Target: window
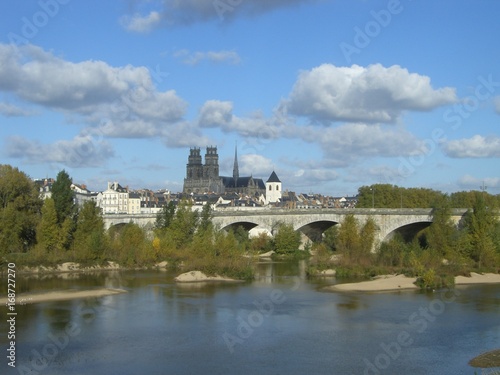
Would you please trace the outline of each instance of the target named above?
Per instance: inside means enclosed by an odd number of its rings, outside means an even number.
[[[269,189],[270,192],[272,190],[272,186],[270,184]]]
[[[276,185],[276,189],[278,192],[279,188],[279,185]]]

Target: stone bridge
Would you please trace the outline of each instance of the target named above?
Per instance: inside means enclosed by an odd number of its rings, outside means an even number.
[[[432,223],[432,209],[426,209],[302,209],[288,209],[257,208],[253,209],[226,209],[214,211],[213,223],[221,229],[235,228],[242,226],[253,235],[263,232],[273,235],[279,223],[291,224],[296,231],[301,233],[303,242],[320,240],[324,231],[334,225],[340,225],[348,214],[352,214],[362,226],[370,216],[377,225],[376,241],[381,242],[388,240],[396,233],[400,233],[405,239],[410,240],[420,231]],[[147,228],[152,228],[156,218],[156,214],[143,214],[131,215],[112,214],[104,216],[106,228],[116,225],[132,222]],[[466,212],[466,209],[454,209],[452,213],[452,218],[457,224]]]

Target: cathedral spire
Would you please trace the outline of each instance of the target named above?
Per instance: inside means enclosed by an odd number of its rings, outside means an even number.
[[[239,171],[237,155],[237,145],[235,145],[235,155],[233,169],[233,176],[235,187],[237,187],[237,181],[239,177]]]

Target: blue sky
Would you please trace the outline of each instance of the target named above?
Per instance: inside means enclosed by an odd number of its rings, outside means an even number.
[[[132,0],[99,1],[57,0],[22,1],[4,0],[0,6],[0,163],[16,166],[34,178],[54,177],[62,168],[68,171],[75,182],[87,184],[91,190],[105,190],[107,181],[117,181],[132,188],[181,190],[190,147],[218,146],[222,174],[231,176],[235,143],[238,147],[240,174],[267,179],[274,169],[282,181],[284,189],[333,195],[354,195],[360,186],[383,182],[408,187],[427,187],[448,192],[477,189],[484,183],[490,193],[500,194],[500,69],[499,28],[500,2],[481,0],[412,1],[304,0]]]

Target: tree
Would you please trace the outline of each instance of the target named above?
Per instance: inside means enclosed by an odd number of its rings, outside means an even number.
[[[37,246],[40,251],[41,255],[46,255],[50,253],[56,252],[61,249],[63,240],[61,234],[60,227],[57,221],[57,214],[55,208],[55,204],[53,198],[47,198],[44,202],[41,212],[42,214],[40,222],[37,228]]]
[[[77,257],[82,260],[98,260],[102,258],[107,248],[107,239],[105,234],[104,223],[100,210],[93,201],[86,201],[78,213],[77,225],[74,234],[74,240],[72,245]]]
[[[146,243],[144,230],[136,224],[132,223],[125,224],[115,237],[113,243],[113,248],[115,256],[119,263],[122,265],[130,266],[137,262],[140,253],[144,251],[145,243]]]
[[[156,218],[155,227],[157,229],[164,229],[169,227],[174,217],[176,208],[175,204],[172,200],[166,205],[164,205],[160,211],[158,213]]]
[[[338,236],[338,225],[334,225],[329,228],[323,233],[323,243],[326,247],[327,249],[331,251],[335,251],[336,249],[335,245],[337,234]]]
[[[178,206],[174,216],[167,230],[168,235],[178,249],[185,247],[191,242],[198,225],[198,213],[192,209],[192,204],[191,204],[183,200]]]
[[[358,189],[358,199],[357,208],[369,208],[373,207],[380,208],[430,208],[435,200],[441,197],[443,193],[431,189],[419,188],[405,188],[387,184],[376,184],[369,186],[363,186]]]
[[[200,217],[200,221],[199,223],[198,230],[204,232],[212,231],[213,229],[213,225],[212,221],[213,215],[212,208],[209,202],[207,202],[203,207]]]
[[[0,165],[0,254],[6,254],[14,252],[24,252],[30,249],[36,242],[36,230],[40,217],[41,208],[43,203],[39,196],[38,189],[32,180],[24,173],[9,165]]]
[[[276,254],[289,254],[294,252],[298,250],[300,246],[301,242],[300,233],[294,230],[293,225],[281,223],[278,226],[277,232],[274,237],[274,246]]]
[[[429,228],[426,237],[429,248],[442,256],[447,257],[453,255],[455,246],[457,230],[455,225],[451,219],[450,201],[446,196],[444,198],[438,201],[432,211],[433,221]]]
[[[375,243],[375,237],[377,226],[373,218],[369,217],[363,226],[360,231],[360,249],[361,253],[365,254],[369,254],[373,250]]]
[[[56,179],[52,186],[52,198],[54,199],[55,207],[57,214],[58,223],[62,225],[65,220],[69,218],[73,219],[75,212],[74,194],[72,190],[71,191],[72,180],[66,171],[62,169],[58,174]]]
[[[357,220],[351,213],[345,217],[338,230],[336,238],[335,245],[336,249],[345,256],[352,259],[356,258],[359,254],[361,246],[361,239],[359,233],[359,225]]]
[[[465,226],[469,246],[468,253],[473,260],[477,263],[478,267],[482,267],[486,265],[495,265],[498,256],[496,252],[495,239],[495,234],[498,222],[494,213],[493,210],[486,206],[484,199],[480,195],[474,205],[473,210],[468,212],[465,219]]]

